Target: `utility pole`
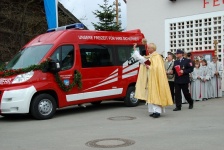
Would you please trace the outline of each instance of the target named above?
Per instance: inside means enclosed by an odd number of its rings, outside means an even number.
[[[119,12],[118,5],[119,7],[118,0],[116,0],[116,23],[118,26],[119,22],[118,23],[119,19],[118,21],[119,16]]]

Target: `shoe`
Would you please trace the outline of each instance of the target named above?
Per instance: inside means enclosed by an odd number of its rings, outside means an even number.
[[[194,103],[193,100],[191,104],[189,104],[189,109],[193,109],[193,105]]]
[[[180,108],[175,107],[177,108],[173,109],[173,111],[180,111],[182,109]]]
[[[155,114],[151,117],[155,118],[159,118],[160,117],[160,113],[153,113]]]
[[[189,104],[189,109],[193,109],[193,104],[191,104],[190,106]]]
[[[153,113],[148,116],[153,117],[155,113]]]

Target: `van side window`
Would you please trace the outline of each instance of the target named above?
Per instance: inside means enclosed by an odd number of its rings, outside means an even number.
[[[130,58],[133,51],[133,46],[117,46],[118,56],[118,60],[120,63],[124,63],[126,61]]]
[[[51,57],[51,59],[55,60],[60,62],[61,68],[61,70],[67,70],[71,68],[72,68],[72,67],[74,64],[74,47],[71,45],[64,45],[59,47],[58,47]]]
[[[96,67],[112,66],[114,65],[113,60],[113,47],[108,45],[80,45],[80,50],[82,65],[83,68]]]
[[[115,46],[116,51],[117,49],[117,56],[118,60],[117,65],[121,65],[125,62],[132,56],[133,52],[133,46],[131,45],[117,45],[118,46]],[[146,55],[145,53],[144,46],[140,46],[142,45],[138,46],[140,51],[141,56],[142,55]]]

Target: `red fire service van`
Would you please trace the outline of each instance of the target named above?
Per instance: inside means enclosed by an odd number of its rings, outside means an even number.
[[[137,106],[139,101],[134,98],[135,86],[137,78],[139,63],[130,57],[133,50],[133,43],[138,43],[140,53],[144,52],[144,46],[141,41],[144,37],[140,30],[136,30],[121,32],[92,31],[82,30],[83,25],[78,23],[70,25],[48,30],[47,33],[39,35],[23,47],[15,56],[0,72],[0,115],[7,116],[14,114],[26,114],[30,113],[35,119],[47,119],[52,118],[55,113],[57,108],[87,103],[98,104],[103,100],[122,99],[127,106]]]

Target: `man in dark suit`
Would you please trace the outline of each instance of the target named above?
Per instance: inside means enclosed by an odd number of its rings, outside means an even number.
[[[173,72],[175,75],[174,84],[175,82],[175,96],[176,108],[172,111],[180,111],[181,109],[182,100],[181,95],[181,91],[182,89],[185,99],[188,101],[189,105],[189,109],[192,109],[193,107],[193,101],[189,92],[188,86],[190,82],[189,73],[193,72],[193,65],[190,59],[184,58],[183,56],[184,52],[181,50],[177,50],[176,52],[176,56],[177,60],[174,63]],[[178,68],[178,64],[180,68],[179,72],[177,68]]]

